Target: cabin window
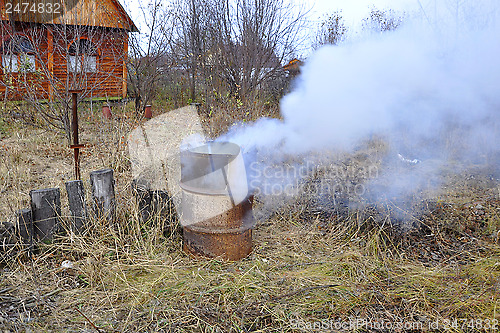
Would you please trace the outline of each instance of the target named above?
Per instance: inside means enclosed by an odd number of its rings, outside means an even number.
[[[14,37],[4,42],[2,46],[2,65],[4,72],[34,72],[36,63],[35,50],[30,40],[24,36],[14,36]]]
[[[70,46],[68,52],[69,56],[68,63],[68,72],[78,73],[89,72],[97,72],[97,58],[98,54],[97,49],[93,43],[90,40],[82,38],[77,41],[73,42]]]

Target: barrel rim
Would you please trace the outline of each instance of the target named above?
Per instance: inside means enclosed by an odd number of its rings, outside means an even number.
[[[217,156],[236,157],[241,153],[241,149],[239,145],[235,143],[227,141],[209,141],[199,146],[188,148],[181,152],[194,154],[200,156]],[[215,146],[213,145],[221,146],[226,145],[232,148],[235,151],[223,152],[205,152],[197,151],[196,149],[209,146]]]

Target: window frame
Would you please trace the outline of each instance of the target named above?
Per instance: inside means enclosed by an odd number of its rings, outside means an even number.
[[[86,37],[81,37],[74,40],[70,43],[68,47],[67,70],[68,73],[78,74],[97,73],[99,70],[100,50],[90,38]],[[94,50],[89,54],[87,49],[85,52],[80,52],[80,44],[78,48],[78,52],[71,52],[70,49],[77,43],[81,43],[82,40],[86,40]],[[89,67],[89,59],[92,60]]]
[[[24,34],[16,34],[2,42],[1,58],[2,56],[1,62],[3,73],[32,73],[36,72],[37,68],[36,61],[36,50],[34,44],[30,38]],[[23,40],[29,42],[29,47],[24,52],[22,43],[16,43],[13,48],[11,44],[6,52],[4,48],[6,43],[10,43],[17,38],[21,41]],[[7,62],[9,64],[6,66]]]

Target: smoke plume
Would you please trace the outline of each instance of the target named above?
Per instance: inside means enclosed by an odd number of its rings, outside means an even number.
[[[399,196],[424,184],[440,185],[432,180],[442,167],[453,161],[455,166],[470,163],[495,163],[499,152],[500,80],[500,39],[500,31],[496,16],[498,5],[491,2],[489,7],[481,8],[462,2],[461,7],[452,10],[444,5],[442,13],[438,7],[432,15],[424,13],[407,20],[397,31],[355,37],[340,46],[324,46],[307,59],[294,91],[285,96],[280,103],[282,119],[261,119],[249,126],[236,126],[220,139],[238,143],[246,153],[250,163],[255,162],[256,152],[269,152],[261,161],[260,168],[266,168],[278,160],[285,160],[287,156],[304,156],[325,151],[355,153],[362,143],[380,137],[388,147],[387,156],[394,156],[394,163],[408,164],[408,168],[401,168],[389,174],[382,172],[378,176],[391,184],[383,189],[384,195]],[[293,182],[288,172],[284,183]],[[271,179],[276,172],[266,172]],[[260,178],[264,178],[264,172],[257,172]],[[369,193],[381,195],[372,189]]]

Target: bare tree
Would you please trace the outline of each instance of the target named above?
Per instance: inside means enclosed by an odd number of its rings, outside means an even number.
[[[285,0],[251,0],[219,1],[213,0],[210,7],[212,20],[210,37],[213,39],[211,63],[214,69],[214,73],[225,83],[232,94],[242,97],[250,97],[263,82],[272,77],[280,70],[283,62],[296,52],[302,41],[301,29],[304,28],[306,11]]]
[[[170,58],[167,55],[166,47],[168,46],[171,35],[163,33],[167,28],[167,25],[170,20],[168,13],[165,9],[161,0],[153,0],[146,4],[141,4],[140,8],[144,19],[145,27],[142,33],[131,34],[130,43],[130,56],[127,64],[128,70],[128,78],[130,95],[135,99],[135,105],[136,115],[140,115],[146,105],[150,104],[156,94],[162,76],[169,67]]]
[[[211,37],[209,35],[210,14],[209,3],[204,0],[173,0],[169,15],[171,19],[171,25],[166,25],[163,30],[164,34],[173,37],[170,41],[168,50],[170,58],[175,65],[176,69],[186,73],[187,80],[189,81],[189,94],[192,101],[196,100],[197,90],[197,84],[200,76],[204,79],[206,71],[206,64]]]
[[[343,41],[344,41],[347,35],[348,29],[345,23],[342,15],[342,11],[340,10],[326,16],[326,18],[321,22],[317,36],[313,46],[316,49],[325,44],[337,45]]]
[[[169,48],[169,54],[175,63],[185,74],[189,83],[191,100],[196,100],[197,90],[211,96],[228,94],[236,98],[250,97],[265,81],[275,77],[283,62],[301,46],[301,29],[305,20],[305,11],[301,10],[286,0],[173,0],[171,11],[173,24],[163,31],[174,36]]]

